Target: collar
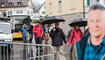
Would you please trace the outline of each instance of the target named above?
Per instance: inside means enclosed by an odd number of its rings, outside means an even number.
[[[102,44],[103,43],[104,46],[105,44],[105,36],[104,36],[103,40]]]
[[[91,45],[90,40],[90,36],[88,39],[88,42],[86,42],[90,45]]]
[[[105,45],[105,35],[101,44]],[[89,36],[87,43],[90,45],[91,45],[90,38]]]

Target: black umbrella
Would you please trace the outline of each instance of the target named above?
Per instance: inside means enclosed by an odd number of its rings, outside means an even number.
[[[50,24],[58,22],[64,22],[65,20],[60,16],[52,16],[45,18],[45,20],[41,23],[44,24]]]
[[[23,19],[26,20],[30,22],[32,21],[30,17],[31,16],[28,16]]]
[[[80,27],[85,26],[87,26],[87,19],[83,19],[82,18],[74,20],[68,25],[72,26],[79,25]]]

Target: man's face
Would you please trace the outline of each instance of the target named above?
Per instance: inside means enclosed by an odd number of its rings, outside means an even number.
[[[32,23],[29,24],[32,25]]]
[[[38,21],[36,24],[37,25],[39,25]]]
[[[24,27],[27,27],[25,24]]]
[[[91,10],[88,15],[88,24],[90,35],[93,37],[99,37],[104,34],[105,28],[104,29],[105,23],[105,17],[104,13],[105,15],[105,11],[99,10]]]
[[[79,29],[79,25],[76,25],[76,29],[78,30]]]
[[[55,27],[58,28],[59,28],[59,22],[57,22],[56,24],[55,22]]]

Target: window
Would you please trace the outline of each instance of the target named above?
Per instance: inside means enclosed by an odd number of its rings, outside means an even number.
[[[45,11],[42,11],[42,14],[45,14]]]
[[[100,1],[98,0],[87,0],[87,6],[89,6],[98,2]]]
[[[6,17],[7,16],[6,12],[2,12],[3,17]]]
[[[30,5],[29,4],[28,8],[32,9],[32,6]]]
[[[12,6],[13,5],[11,1],[9,4],[9,6]]]
[[[18,9],[17,14],[23,14],[23,11],[19,10]]]
[[[28,16],[30,13],[28,10],[27,12]]]
[[[12,11],[8,11],[8,16],[12,15]]]
[[[22,6],[24,4],[21,2],[17,2],[17,6]]]
[[[6,7],[8,7],[9,3],[7,2],[5,2]]]
[[[1,3],[1,7],[4,7],[4,3]]]
[[[104,4],[105,4],[105,0],[104,0]]]
[[[62,7],[62,1],[59,1],[59,11],[61,11]]]

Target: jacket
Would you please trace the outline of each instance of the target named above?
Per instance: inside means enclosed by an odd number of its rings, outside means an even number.
[[[22,27],[22,37],[24,37],[28,38],[28,34],[27,31],[29,30],[26,26],[26,28]]]
[[[84,54],[86,46],[86,44],[90,35],[88,32],[87,34],[86,34],[82,37],[80,41],[76,42],[76,46],[78,58],[78,60],[84,60],[83,57],[84,59]]]
[[[52,46],[62,46],[63,44],[63,40],[66,44],[67,43],[66,40],[65,36],[62,30],[63,29],[58,28],[57,27],[55,32],[52,30],[51,29],[50,36],[52,39]]]
[[[45,33],[49,33],[49,28],[45,26],[43,26],[44,35]]]
[[[69,30],[67,36],[67,37],[68,42],[72,31],[73,30]]]
[[[81,37],[83,36],[83,34],[79,28],[79,30],[73,29],[70,36],[69,40],[69,44],[73,43],[71,44],[74,45],[76,43],[74,42],[80,41]]]
[[[43,29],[41,25],[39,24],[40,25],[35,25],[33,29],[34,36],[38,38],[40,38],[41,37],[43,33]]]

